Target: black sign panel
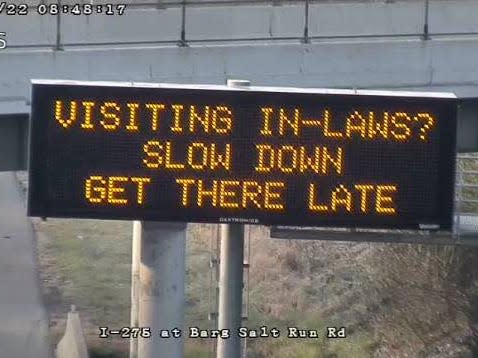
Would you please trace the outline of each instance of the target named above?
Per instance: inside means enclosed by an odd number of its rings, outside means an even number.
[[[274,225],[429,229],[450,230],[452,221],[456,119],[456,100],[453,95],[310,90],[253,87],[239,90],[221,86],[139,85],[104,84],[92,82],[74,83],[54,81],[35,81],[33,85],[31,123],[29,215],[48,217],[73,217],[223,223],[229,222]]]

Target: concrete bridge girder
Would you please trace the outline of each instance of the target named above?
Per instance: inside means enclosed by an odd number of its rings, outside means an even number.
[[[1,31],[10,30],[7,37],[10,48],[0,51],[0,130],[1,141],[1,153],[17,153],[26,140],[11,142],[20,132],[26,139],[26,121],[30,96],[30,80],[35,78],[52,79],[97,80],[223,84],[227,78],[246,78],[256,85],[340,88],[358,88],[419,90],[456,93],[462,103],[459,115],[459,150],[464,151],[478,151],[478,68],[475,63],[478,56],[478,24],[474,15],[478,9],[476,1],[457,0],[452,2],[430,1],[430,29],[438,33],[475,31],[477,35],[450,35],[432,36],[431,40],[424,40],[418,36],[378,38],[314,39],[308,44],[301,44],[299,40],[250,42],[194,43],[187,47],[179,47],[174,43],[168,45],[134,44],[92,46],[89,42],[137,40],[178,40],[179,26],[175,13],[179,11],[178,7],[151,11],[135,10],[116,22],[111,22],[112,17],[62,17],[60,29],[63,43],[76,43],[76,46],[67,46],[61,51],[54,51],[57,24],[53,17],[36,18],[30,14],[27,20],[42,21],[35,29],[21,26],[16,16],[14,22],[0,14]],[[397,35],[404,33],[416,34],[423,24],[421,20],[423,1],[397,3],[313,4],[310,11],[309,34],[324,36],[346,35],[351,33]],[[299,7],[292,8],[290,4],[278,6],[202,7],[188,10],[188,28],[197,30],[188,34],[198,39],[218,35],[236,38],[243,36],[301,36],[302,28]],[[13,168],[25,167],[23,154],[15,154],[2,166]],[[360,26],[346,17],[353,13],[364,21]],[[238,19],[246,15],[251,23],[245,30]],[[13,47],[30,43],[50,46],[41,48]],[[126,26],[123,21],[130,22],[128,35],[114,28]],[[224,15],[221,21],[204,22],[207,18]],[[231,23],[229,13],[234,14],[236,20]],[[249,16],[252,7],[258,16]],[[159,17],[164,20],[151,27]],[[365,21],[372,13],[374,21]],[[450,14],[451,18],[444,19],[444,14]]]
[[[465,86],[478,88],[478,68],[475,61],[478,56],[478,39],[455,39],[425,41],[419,40],[393,41],[340,41],[309,44],[280,44],[196,46],[182,48],[174,46],[164,47],[82,48],[62,51],[44,50],[18,50],[2,51],[0,58],[0,98],[29,98],[29,79],[38,78],[92,80],[110,80],[154,82],[204,83],[211,84],[224,83],[226,78],[236,77],[247,78],[259,85],[346,88],[431,88],[435,91],[444,86],[460,88]],[[472,93],[478,95],[478,89]]]

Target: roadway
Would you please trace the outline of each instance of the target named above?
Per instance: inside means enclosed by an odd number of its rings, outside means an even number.
[[[24,201],[15,177],[12,172],[2,172],[0,176],[0,324],[0,358],[47,358],[51,357],[48,341],[48,318],[42,302],[39,285],[39,277],[34,235],[30,221],[27,217]]]

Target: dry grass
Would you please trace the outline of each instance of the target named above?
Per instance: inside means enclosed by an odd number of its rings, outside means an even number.
[[[51,315],[53,341],[58,341],[64,329],[64,318],[71,304],[75,304],[82,315],[89,345],[92,350],[106,356],[114,352],[116,358],[125,356],[128,348],[128,341],[106,341],[98,338],[98,326],[122,327],[129,324],[130,249],[131,224],[126,222],[83,220],[50,219],[46,222],[36,221],[45,298]],[[346,263],[345,256],[336,253],[333,257],[311,258],[311,251],[318,249],[317,243],[298,243],[269,239],[267,229],[255,226],[251,231],[250,312],[248,327],[275,326],[285,333],[288,326],[316,329],[323,334],[327,324],[351,327],[352,321],[332,313],[349,298],[353,281],[359,281],[359,276],[348,272],[352,267],[333,272],[330,267],[331,261]],[[212,329],[212,322],[208,320],[208,314],[214,303],[214,296],[210,296],[209,246],[216,233],[213,225],[190,225],[187,254],[187,297],[186,326],[193,325]],[[316,339],[294,341],[283,338],[275,340],[271,339],[250,340],[249,357],[291,357],[298,352],[304,357],[322,357],[330,351],[343,351],[345,346],[335,343],[330,345],[322,338],[318,343]],[[212,347],[211,342],[188,340],[185,346],[191,357],[207,356]],[[347,344],[352,345],[355,352],[362,350],[364,357],[371,352],[364,350],[370,345],[371,335],[362,330],[359,336],[347,339]],[[364,252],[351,245],[336,245],[339,251]]]
[[[50,219],[46,222],[36,221],[35,226],[38,236],[38,247],[44,296],[50,313],[52,338],[55,344],[60,338],[64,331],[66,313],[72,303],[76,306],[81,315],[89,346],[94,350],[99,349],[104,351],[103,346],[113,345],[118,352],[127,352],[128,342],[119,339],[113,342],[106,342],[98,337],[99,326],[120,327],[128,325],[129,320],[130,288],[130,258],[131,244],[128,232],[131,225],[126,222],[110,222],[90,220],[76,220]]]
[[[347,327],[348,337],[345,341],[310,340],[292,341],[286,338],[249,340],[249,357],[333,357],[372,357],[375,351],[383,350],[379,357],[405,357],[417,352],[425,353],[445,340],[457,350],[456,339],[466,338],[469,327],[466,312],[467,300],[460,294],[449,296],[453,292],[458,292],[456,285],[446,286],[454,277],[447,277],[430,268],[437,267],[448,273],[458,258],[446,260],[447,255],[430,252],[428,247],[418,251],[401,246],[358,244],[339,244],[327,242],[303,242],[269,239],[264,228],[254,227],[251,234],[250,305],[248,326],[254,328],[264,325],[277,327],[284,332],[288,326],[316,329],[323,333],[328,325]],[[122,326],[129,324],[129,277],[130,225],[126,223],[76,220],[50,220],[36,225],[41,234],[39,241],[46,293],[52,314],[53,332],[56,340],[62,330],[62,319],[70,304],[75,303],[83,314],[90,347],[97,351],[104,351],[114,345],[117,357],[127,350],[127,342],[105,342],[97,338],[97,325]],[[209,241],[214,231],[204,225],[191,225],[188,247],[187,288],[187,325],[213,327],[207,317],[212,301],[210,300]],[[188,340],[186,347],[191,357],[208,356],[211,346],[208,342]]]

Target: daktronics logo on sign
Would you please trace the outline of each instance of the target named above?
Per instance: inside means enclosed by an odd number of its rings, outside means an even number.
[[[417,229],[424,226],[449,230],[452,222],[456,119],[456,100],[453,95],[364,92],[279,88],[232,89],[224,86],[194,86],[81,82],[34,81],[32,94],[29,214],[35,216],[79,217],[197,222],[238,222],[274,225],[400,228]]]

